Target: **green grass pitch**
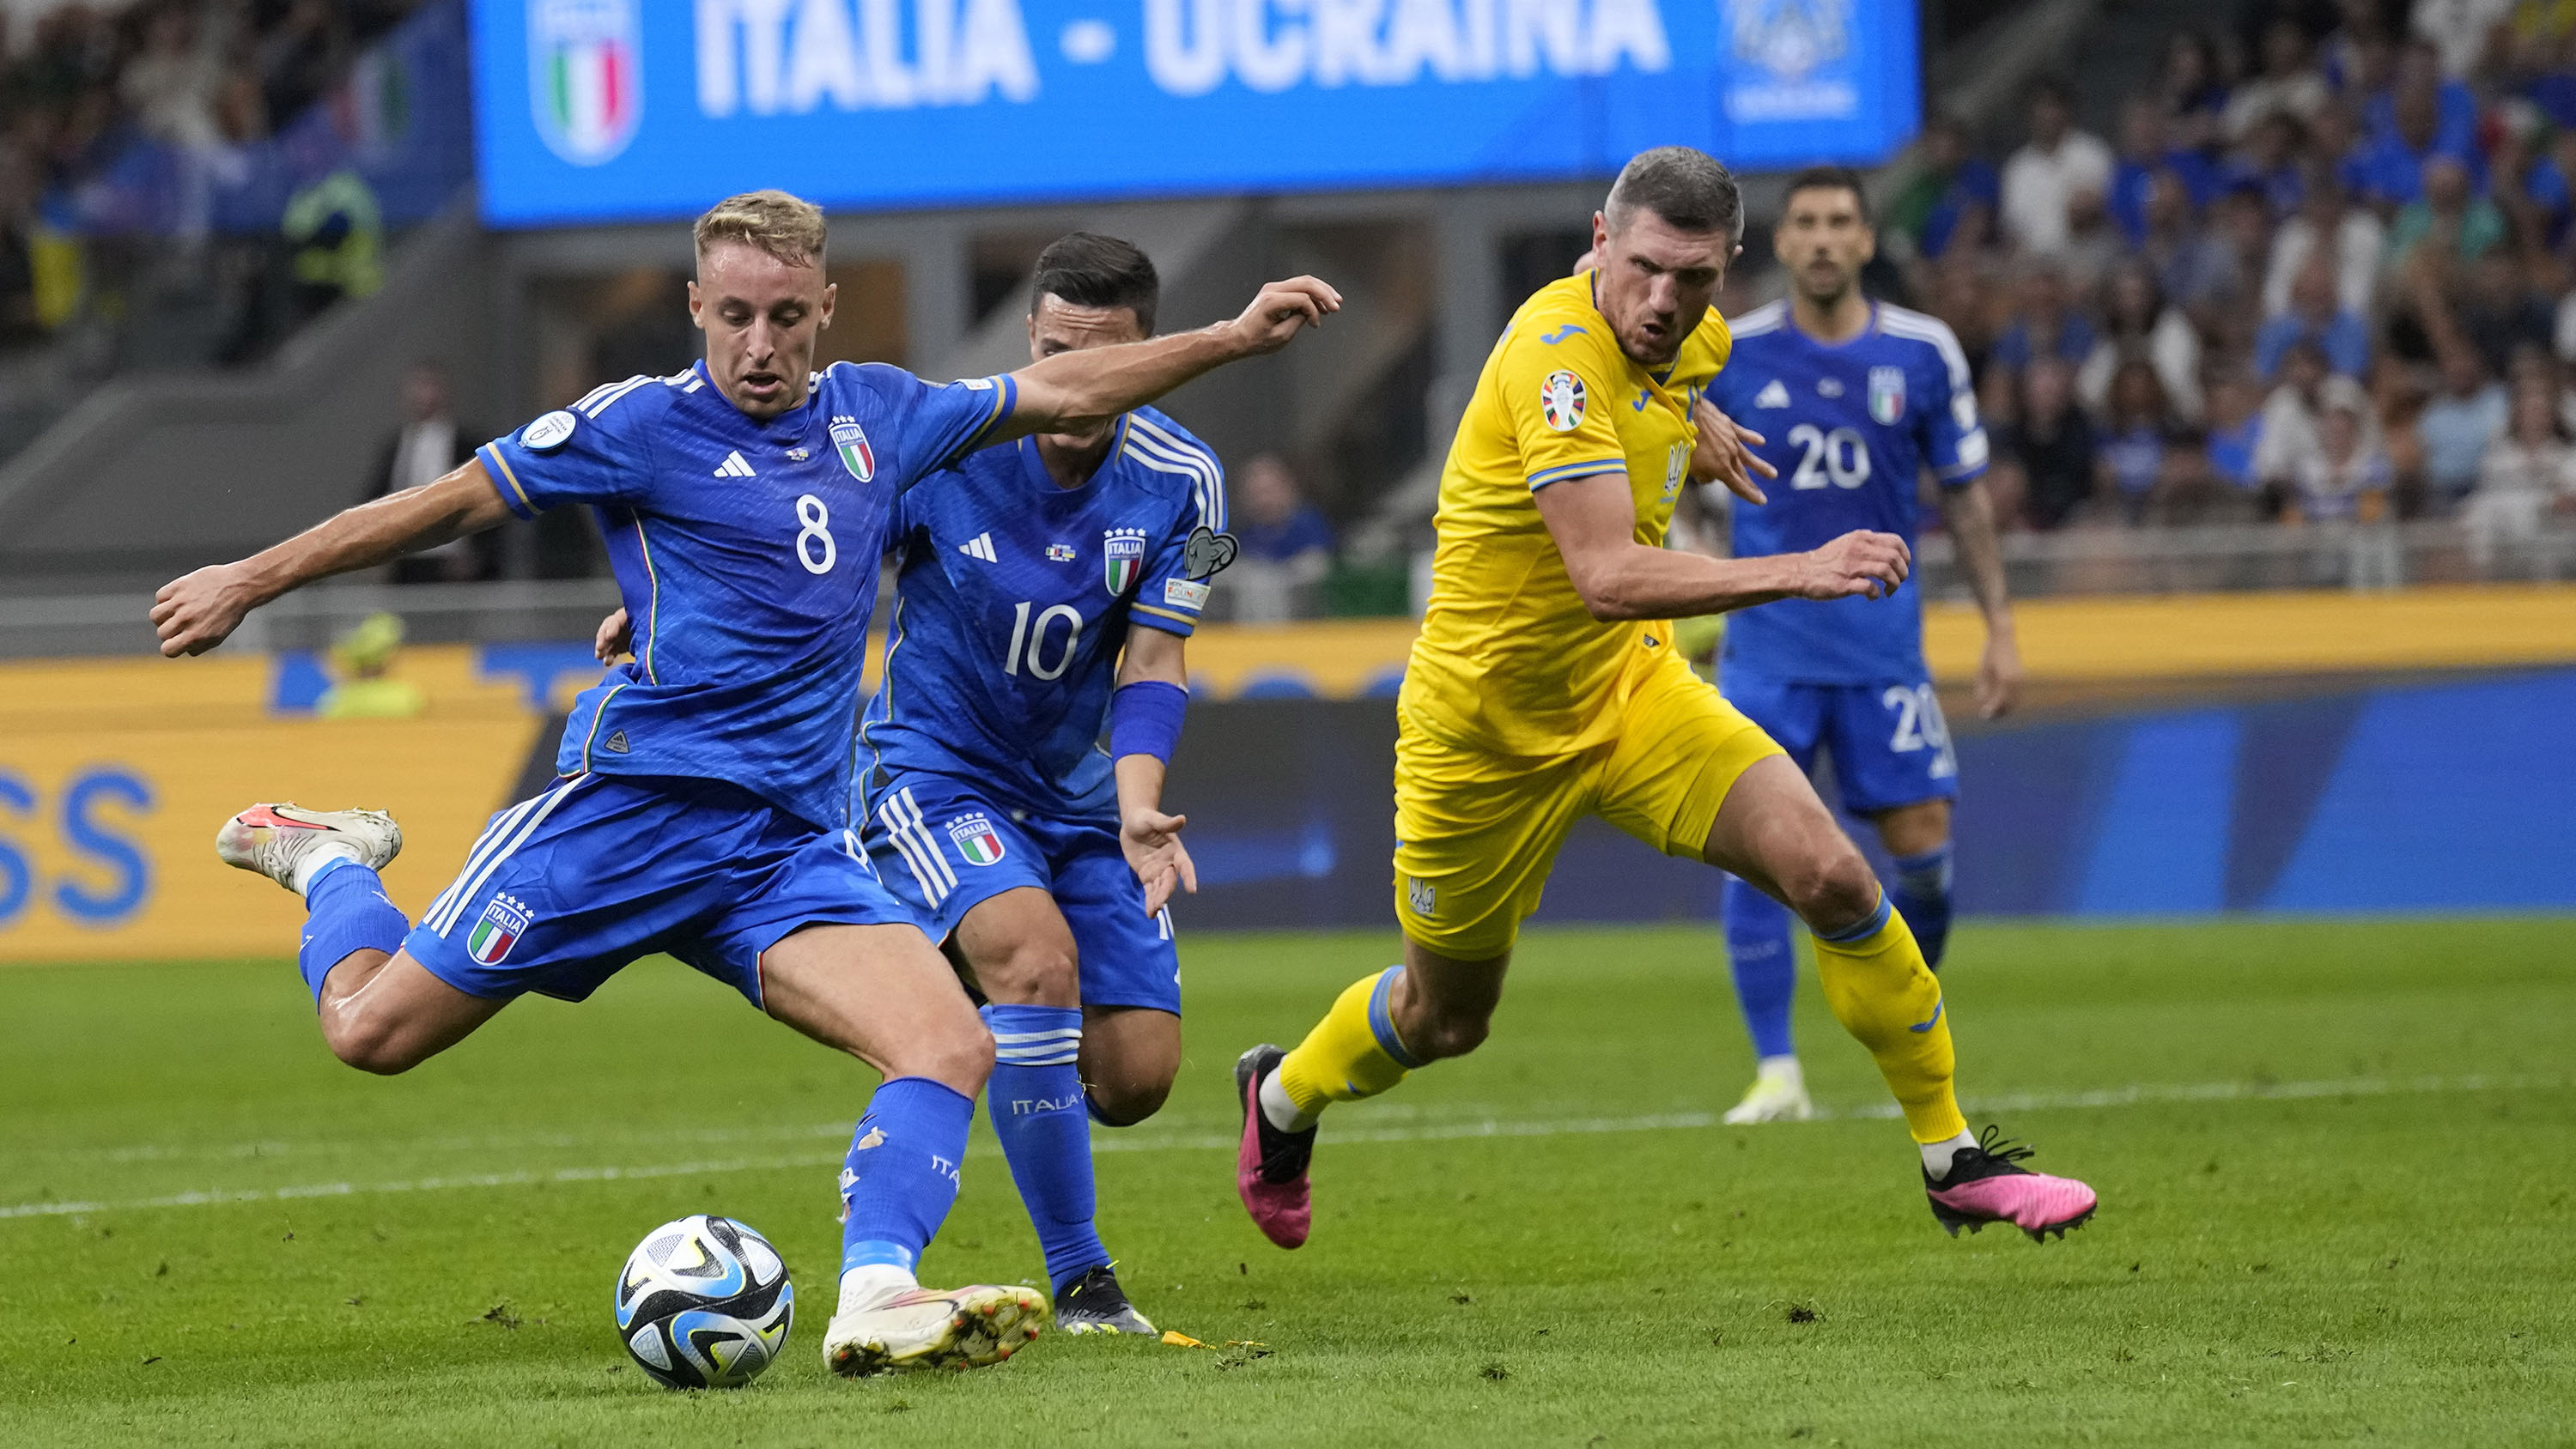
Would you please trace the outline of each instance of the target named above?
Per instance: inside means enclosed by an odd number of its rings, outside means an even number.
[[[1340,985],[1391,957],[1379,936],[1198,937],[1188,942],[1190,1060],[1162,1117],[1101,1140],[1102,1227],[1142,1308],[1215,1349],[1046,1336],[1006,1366],[975,1373],[842,1383],[818,1362],[837,1254],[832,1178],[868,1078],[667,960],[639,965],[582,1008],[532,1000],[409,1077],[372,1080],[327,1059],[290,968],[279,962],[0,971],[0,1442],[416,1444],[1870,1444],[2576,1443],[2576,937],[2565,920],[2101,927],[1970,925],[1947,980],[1970,1107],[2101,1190],[2101,1216],[2060,1243],[1939,1232],[1867,1060],[1802,993],[1802,1037],[1827,1122],[1737,1130],[1710,1125],[1745,1082],[1749,1061],[1710,930],[1555,930],[1528,937],[1491,1044],[1327,1121],[1314,1242],[1290,1255],[1261,1242],[1232,1199],[1229,1065],[1244,1044],[1299,1033]],[[738,1215],[781,1246],[803,1297],[787,1360],[746,1392],[673,1394],[631,1369],[608,1324],[613,1274],[645,1228],[699,1209]],[[924,1266],[932,1282],[1038,1277],[1040,1260],[1002,1164],[981,1128],[960,1204]]]

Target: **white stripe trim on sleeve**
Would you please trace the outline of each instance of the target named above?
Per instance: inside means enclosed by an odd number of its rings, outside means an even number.
[[[586,397],[584,406],[578,405],[587,417],[595,420],[615,402],[649,382],[658,380],[648,375],[639,375],[623,382],[606,391],[606,396],[600,397],[594,402]]]
[[[1221,468],[1209,451],[1176,435],[1140,415],[1130,414],[1131,431],[1129,440],[1131,448],[1143,450],[1137,453],[1138,459],[1169,473],[1180,471],[1152,462],[1155,455],[1181,464],[1195,474],[1199,485],[1200,523],[1220,532],[1224,527],[1224,506]]]

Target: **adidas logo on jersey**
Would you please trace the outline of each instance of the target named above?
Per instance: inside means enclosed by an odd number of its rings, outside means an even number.
[[[1753,405],[1757,408],[1770,409],[1787,408],[1790,404],[1789,393],[1782,381],[1775,379],[1757,393]]]
[[[988,562],[998,562],[998,556],[988,531],[958,546],[958,551],[971,557]]]
[[[730,451],[721,464],[713,470],[712,476],[746,478],[756,476],[755,471],[738,451]]]
[[[626,754],[630,752],[630,745],[627,737],[621,729],[612,733],[603,743],[603,748],[610,753]]]

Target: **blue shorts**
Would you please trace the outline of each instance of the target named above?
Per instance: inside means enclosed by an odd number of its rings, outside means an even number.
[[[1081,1000],[1085,1006],[1150,1008],[1180,1013],[1179,965],[1169,908],[1146,915],[1142,888],[1123,856],[1114,817],[1071,814],[1061,817],[997,807],[962,780],[911,771],[870,789],[864,841],[880,879],[917,911],[935,939],[945,942],[969,910],[1003,891],[1025,886],[1047,891],[1068,924],[1076,946]]]
[[[913,914],[873,876],[849,831],[824,832],[733,785],[713,781],[582,774],[493,816],[460,873],[409,934],[404,949],[439,979],[474,997],[506,1000],[531,991],[565,1000],[583,1000],[627,963],[665,951],[761,1004],[760,954],[809,923],[918,924]]]
[[[1789,683],[1727,668],[1720,679],[1723,696],[1754,721],[1812,776],[1820,747],[1830,755],[1843,806],[1852,815],[1866,817],[1897,807],[1956,796],[1956,759],[1937,697],[1929,681],[1891,681],[1866,685]]]

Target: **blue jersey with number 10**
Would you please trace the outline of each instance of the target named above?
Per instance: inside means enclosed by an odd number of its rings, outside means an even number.
[[[1737,504],[1732,513],[1732,543],[1737,557],[1806,552],[1858,528],[1916,539],[1918,471],[1928,466],[1943,487],[1963,486],[1985,470],[1988,450],[1965,357],[1948,326],[1927,315],[1874,303],[1870,324],[1858,337],[1841,344],[1818,343],[1795,327],[1784,300],[1758,308],[1733,322],[1734,352],[1709,391],[1725,414],[1767,438],[1758,453],[1779,471],[1764,506]],[[1775,601],[1731,615],[1725,637],[1724,670],[1787,682],[1830,684],[1915,683],[1924,678],[1919,588],[1911,578],[1891,598]]]
[[[593,504],[633,631],[634,657],[578,698],[558,752],[558,771],[724,780],[820,828],[845,824],[848,756],[888,515],[902,492],[967,449],[1013,411],[1016,387],[1008,376],[937,387],[890,366],[837,363],[815,377],[806,402],[774,419],[753,419],[728,402],[698,366],[666,378],[641,376],[607,386],[480,449],[480,456],[510,508],[523,518],[562,504]]]
[[[1212,452],[1163,414],[1142,407],[1119,420],[1107,458],[1080,488],[1063,489],[1048,474],[1033,438],[975,453],[902,500],[891,535],[900,566],[882,685],[862,722],[857,792],[916,770],[968,780],[998,804],[1053,813],[1102,807],[1115,800],[1109,759],[1099,746],[1126,632],[1132,623],[1187,637],[1208,597],[1208,541],[1193,565],[1191,536],[1224,528],[1223,478]]]

